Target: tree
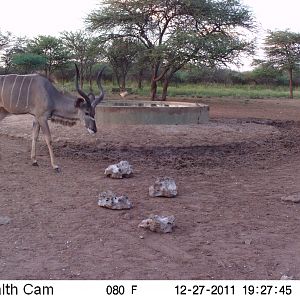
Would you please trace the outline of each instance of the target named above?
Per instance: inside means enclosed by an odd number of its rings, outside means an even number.
[[[23,53],[27,50],[26,49],[28,41],[26,38],[20,37],[13,37],[10,42],[5,48],[2,56],[1,59],[4,65],[4,69],[6,74],[10,72],[13,65],[13,57],[14,55]]]
[[[92,93],[92,81],[94,73],[94,68],[93,68],[100,60],[104,55],[104,51],[102,43],[100,39],[95,37],[89,37],[89,42],[87,50],[86,65],[86,75],[89,82],[89,88]]]
[[[0,31],[0,50],[4,49],[4,47],[8,45],[10,41],[11,35],[9,32],[5,33],[5,34]]]
[[[181,35],[183,36],[178,35],[168,46],[165,55],[163,64],[163,70],[156,80],[163,80],[162,100],[166,100],[168,86],[170,81],[174,74],[186,65],[191,62],[201,68],[212,68],[227,67],[228,64],[239,64],[235,60],[241,52],[247,52],[251,54],[253,53],[253,46],[251,42],[241,40],[238,36],[225,34],[222,32],[217,32],[203,36],[202,38],[195,37],[194,32],[190,33],[186,32]]]
[[[28,48],[28,52],[37,54],[45,57],[45,64],[44,69],[46,77],[50,77],[54,71],[65,65],[69,58],[69,55],[66,50],[61,40],[55,37],[51,36],[45,36],[41,35],[29,42]]]
[[[5,63],[5,56],[4,58],[5,52],[3,51],[7,51],[7,48],[11,40],[11,34],[9,33],[2,33],[0,29],[0,55],[1,61]],[[6,67],[4,71],[6,72]]]
[[[79,66],[80,76],[80,85],[82,89],[83,83],[85,78],[90,78],[90,84],[91,86],[92,67],[97,61],[102,51],[101,44],[98,38],[93,37],[85,31],[80,30],[76,32],[63,32],[61,37],[64,44],[70,53],[71,54],[71,58],[77,62]]]
[[[31,73],[44,67],[46,61],[45,57],[37,54],[31,53],[23,53],[19,54],[15,54],[12,59],[12,61],[13,65],[17,68],[20,73],[26,74]]]
[[[130,39],[126,38],[117,38],[119,39],[114,39],[106,49],[106,55],[112,67],[118,83],[120,90],[124,91],[126,88],[126,78],[130,69],[131,69],[133,65],[136,61],[137,55],[140,50],[140,46],[134,41]]]
[[[138,40],[143,46],[151,64],[152,73],[151,84],[151,99],[155,100],[157,91],[157,82],[162,79],[166,79],[166,86],[171,77],[186,64],[194,61],[211,62],[220,60],[229,62],[233,59],[232,54],[249,48],[250,44],[240,38],[239,29],[250,29],[254,27],[254,22],[251,14],[246,7],[242,6],[239,0],[163,0],[131,0],[125,1],[105,0],[101,8],[90,13],[86,21],[90,30],[98,31],[102,37],[109,39],[127,37]]]
[[[299,69],[300,65],[300,33],[295,33],[287,30],[285,31],[270,31],[268,35],[265,40],[265,45],[264,49],[266,53],[267,59],[263,64],[268,64],[280,70],[284,70],[288,72],[289,78],[289,82],[290,98],[293,98],[293,74],[295,70]]]

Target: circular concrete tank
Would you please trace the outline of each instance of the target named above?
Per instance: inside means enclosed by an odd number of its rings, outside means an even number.
[[[96,109],[96,123],[100,125],[105,124],[125,124],[129,125],[138,124],[199,124],[208,122],[209,118],[209,106],[204,104],[185,102],[148,101],[126,100],[111,100],[100,103]]]

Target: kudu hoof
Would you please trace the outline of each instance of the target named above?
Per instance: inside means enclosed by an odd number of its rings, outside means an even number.
[[[61,168],[57,166],[55,167],[54,168],[55,173],[61,173]]]

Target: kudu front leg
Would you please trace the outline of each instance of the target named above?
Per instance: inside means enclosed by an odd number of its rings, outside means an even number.
[[[48,119],[44,119],[39,121],[39,124],[42,130],[45,140],[46,143],[48,147],[51,163],[52,167],[56,172],[60,172],[60,168],[55,163],[54,155],[52,147],[52,141],[49,126],[47,120]]]

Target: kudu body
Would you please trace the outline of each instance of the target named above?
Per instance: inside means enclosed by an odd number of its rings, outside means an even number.
[[[91,93],[87,96],[84,92],[80,90],[78,85],[79,71],[76,65],[76,89],[82,98],[67,96],[57,90],[48,79],[40,75],[35,74],[31,75],[19,75],[13,74],[0,76],[0,121],[11,114],[30,114],[34,116],[33,126],[32,141],[31,157],[33,165],[37,165],[36,154],[36,143],[41,129],[48,147],[52,167],[57,171],[60,170],[55,161],[52,146],[51,136],[48,123],[49,120],[71,126],[76,124],[79,120],[83,121],[89,133],[96,133],[97,129],[95,121],[95,109],[97,104],[103,100],[104,96],[104,92],[101,83],[101,78],[103,70],[98,73],[97,81],[100,91],[100,95],[96,97]]]

